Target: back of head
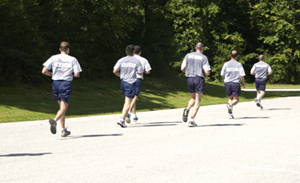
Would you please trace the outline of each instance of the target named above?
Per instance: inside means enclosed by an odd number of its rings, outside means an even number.
[[[238,55],[238,52],[236,50],[232,50],[230,54],[230,56],[234,59],[236,59]]]
[[[134,46],[132,45],[128,45],[127,47],[126,45],[126,50],[125,50],[127,55],[128,55],[132,56],[134,53]]]
[[[204,48],[204,44],[200,42],[198,42],[195,47],[195,50],[203,51],[201,50]]]
[[[70,47],[70,44],[68,42],[64,41],[62,43],[61,41],[60,47],[60,51],[67,52],[67,51]]]
[[[259,55],[258,59],[260,60],[258,61],[264,61],[264,55],[260,54],[262,55]]]
[[[137,45],[135,45],[134,48],[134,52],[135,54],[139,54],[141,51],[141,46]]]

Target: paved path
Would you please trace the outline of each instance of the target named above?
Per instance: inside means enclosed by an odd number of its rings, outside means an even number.
[[[122,182],[135,183],[178,183],[293,183],[300,182],[300,97],[263,100],[264,110],[258,110],[254,102],[243,102],[234,107],[235,119],[228,119],[226,105],[217,105],[201,107],[196,120],[199,126],[194,128],[187,127],[186,123],[181,122],[182,109],[167,110],[139,113],[140,123],[130,125],[125,129],[120,128],[116,123],[120,115],[110,115],[67,119],[67,124],[72,132],[71,137],[61,138],[59,134],[54,135],[50,133],[48,121],[21,122],[0,124],[0,183],[118,183]]]

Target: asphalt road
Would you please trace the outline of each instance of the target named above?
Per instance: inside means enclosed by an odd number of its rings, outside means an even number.
[[[0,183],[118,183],[122,182],[139,183],[163,183],[167,182],[174,183],[291,183],[300,182],[300,97],[288,97],[290,98],[270,99],[263,101],[264,110],[258,110],[254,102],[242,102],[233,108],[235,119],[228,119],[227,109],[225,105],[201,106],[196,119],[198,126],[192,128],[181,121],[182,109],[177,109],[137,113],[140,121],[131,124],[126,128],[121,128],[116,123],[121,115],[110,115],[67,119],[67,125],[72,133],[69,137],[62,138],[59,133],[55,135],[50,133],[48,120],[38,121],[8,123],[0,124]]]

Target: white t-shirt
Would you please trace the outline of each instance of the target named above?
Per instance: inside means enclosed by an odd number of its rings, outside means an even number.
[[[143,70],[143,71],[147,72],[151,70],[152,69],[147,59],[138,55],[135,54],[133,57],[139,60],[141,63]],[[137,73],[137,78],[145,79],[143,77],[143,73],[142,75],[138,75]]]
[[[223,65],[221,72],[221,76],[225,77],[224,81],[225,83],[229,82],[233,82],[238,83],[240,82],[242,76],[245,76],[245,73],[243,67],[241,63],[236,61],[237,60],[231,60],[227,62]]]
[[[137,73],[142,73],[143,71],[142,65],[141,65],[140,61],[132,56],[125,56],[118,60],[114,67],[114,69],[118,70],[120,73],[120,79],[121,79],[126,82],[131,84],[135,82],[137,77]]]
[[[58,54],[50,57],[43,65],[45,67],[49,70],[52,70],[52,80],[61,80],[72,81],[73,79],[73,73],[77,73],[82,72],[82,70],[78,61],[76,58],[66,54]]]
[[[259,62],[255,63],[251,69],[251,73],[254,72],[255,72],[255,78],[267,78],[268,72],[269,74],[272,70],[269,64],[268,64],[264,62]]]
[[[195,77],[199,76],[200,77],[204,77],[203,69],[205,71],[209,71],[211,70],[208,59],[205,55],[201,54],[203,53],[191,52],[193,53],[188,53],[185,57],[181,65],[181,68],[185,68],[185,76],[188,77]]]

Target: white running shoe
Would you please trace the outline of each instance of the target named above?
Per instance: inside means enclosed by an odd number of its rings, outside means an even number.
[[[229,119],[234,119],[234,117],[232,113],[230,114],[229,115]]]
[[[258,99],[256,97],[254,100],[257,106],[257,107],[261,107],[261,105]]]
[[[228,109],[228,113],[231,114],[232,114],[232,109],[233,111],[232,106],[232,105],[228,103],[226,105]]]
[[[192,121],[192,120],[188,122],[188,126],[191,127],[196,127],[198,125],[194,122],[196,121]]]
[[[120,119],[121,120],[116,123],[122,127],[122,128],[126,128],[127,127],[125,123],[125,121]]]

